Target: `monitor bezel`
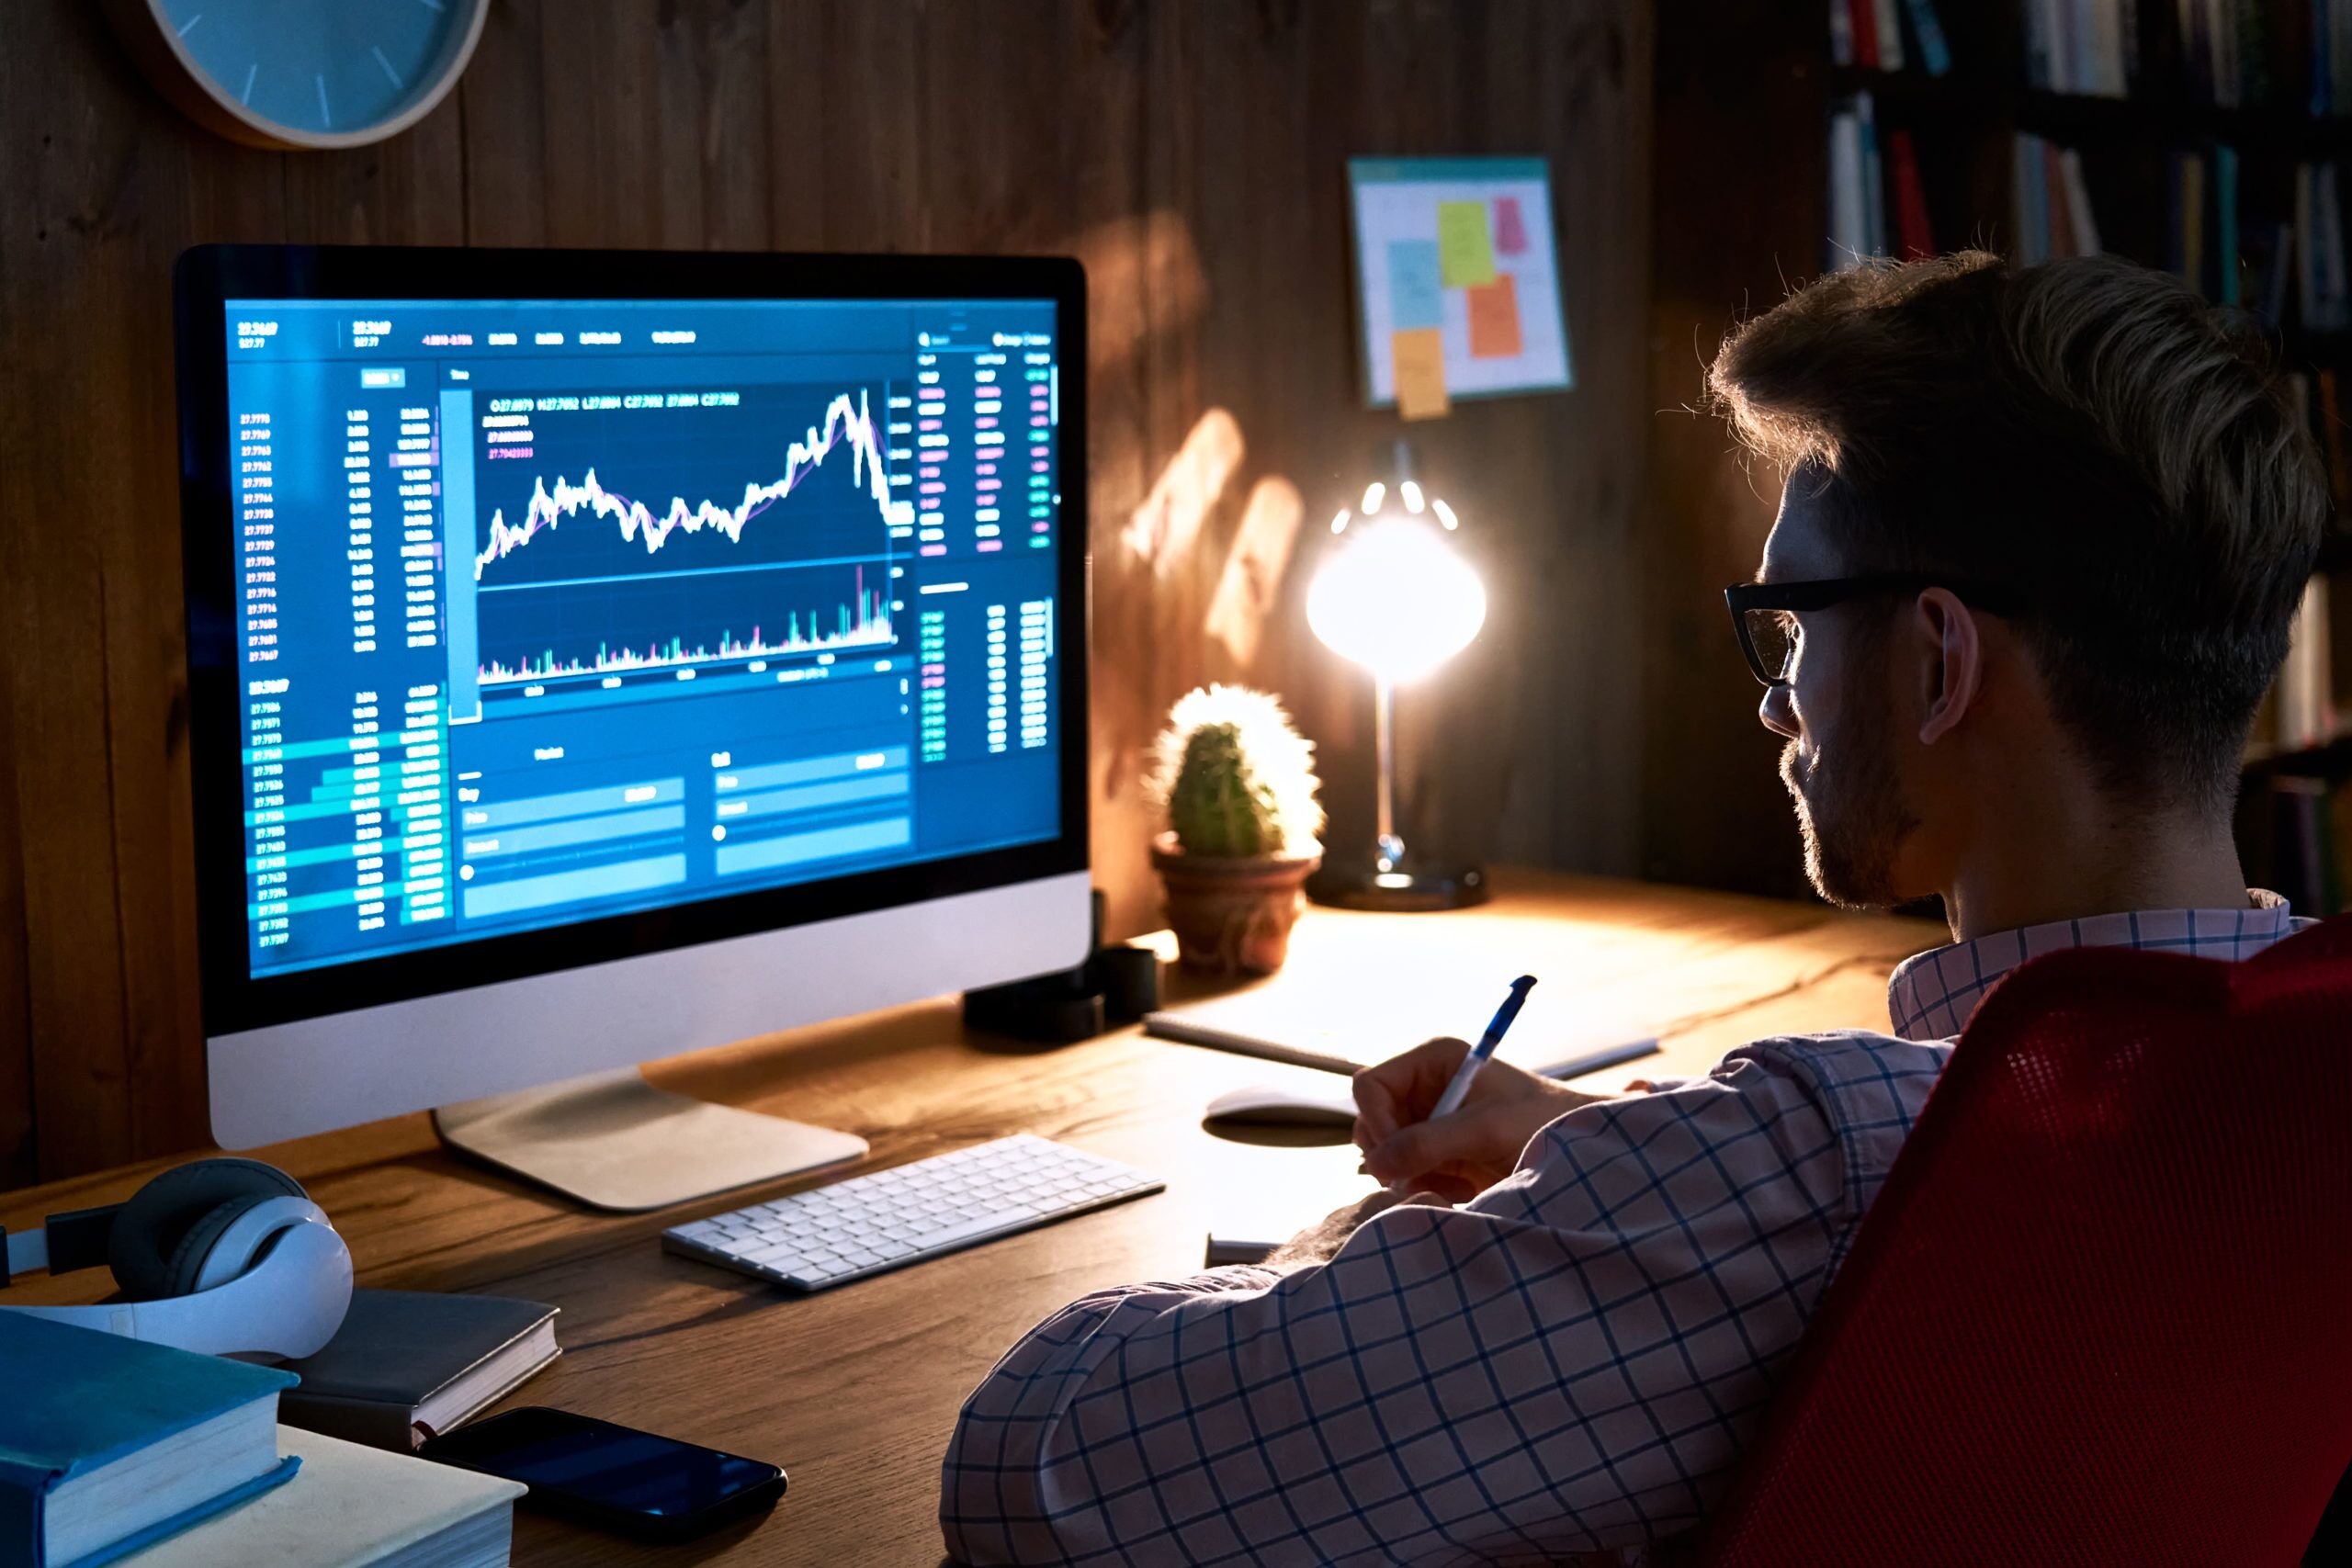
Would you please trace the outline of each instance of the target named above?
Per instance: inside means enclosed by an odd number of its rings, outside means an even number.
[[[208,1039],[1083,871],[1089,863],[1088,555],[1085,277],[1080,263],[1066,257],[989,257],[214,244],[184,251],[174,271],[188,688],[188,739],[203,1021]],[[1069,612],[1056,617],[1061,832],[1054,839],[257,977],[249,969],[233,505],[228,398],[227,301],[233,299],[1044,299],[1056,308],[1059,382],[1061,528],[1057,594]],[[232,835],[209,828],[224,820],[239,824]]]

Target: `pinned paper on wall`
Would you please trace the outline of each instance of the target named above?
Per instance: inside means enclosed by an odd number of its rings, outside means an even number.
[[[1409,421],[1444,416],[1450,410],[1441,329],[1433,327],[1395,332],[1392,335],[1392,355],[1395,367],[1396,400],[1400,417]]]
[[[1527,243],[1524,221],[1519,199],[1511,196],[1498,196],[1494,198],[1494,249],[1501,255],[1519,255],[1525,252]]]
[[[1466,158],[1459,159],[1355,159],[1349,164],[1367,401],[1373,407],[1395,407],[1407,418],[1432,418],[1464,399],[1569,389],[1573,379],[1553,236],[1548,165],[1542,158]]]
[[[1518,356],[1522,348],[1514,278],[1507,273],[1498,275],[1492,283],[1466,289],[1470,354],[1478,359]]]

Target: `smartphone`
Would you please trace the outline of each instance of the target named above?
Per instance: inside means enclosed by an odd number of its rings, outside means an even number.
[[[679,1541],[771,1506],[786,1489],[786,1474],[777,1466],[582,1416],[545,1407],[526,1405],[429,1439],[419,1450],[423,1457],[524,1483],[530,1488],[525,1505],[640,1539]]]

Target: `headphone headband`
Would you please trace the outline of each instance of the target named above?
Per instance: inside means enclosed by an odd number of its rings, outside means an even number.
[[[0,1235],[0,1287],[16,1273],[45,1269],[53,1275],[108,1262],[127,1298],[85,1307],[0,1308],[203,1353],[254,1353],[296,1358],[314,1353],[331,1339],[348,1308],[353,1269],[346,1245],[293,1178],[259,1161],[220,1157],[175,1168],[157,1175],[126,1202],[51,1216],[38,1231]]]

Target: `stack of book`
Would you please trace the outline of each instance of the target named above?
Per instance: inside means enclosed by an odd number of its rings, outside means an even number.
[[[2139,74],[2140,0],[2022,0],[2026,32],[2026,75],[2030,86],[2044,91],[2116,97],[2126,96]],[[2203,0],[2181,0],[2184,6],[2201,4]]]
[[[2348,451],[2344,419],[2345,409],[2337,371],[2324,367],[2315,372],[2292,371],[2285,378],[2291,396],[2314,436],[2326,474],[2335,515],[2339,519],[2352,517],[2352,451]]]
[[[2348,285],[2339,184],[2335,164],[2298,164],[2295,175],[2294,252],[2299,283],[2298,303],[2301,324],[2312,331],[2340,331],[2352,326],[2352,285]]]
[[[2018,257],[2029,265],[2056,257],[2098,254],[2102,246],[2078,152],[2030,133],[2015,137],[2013,183]]]
[[[39,1568],[197,1568],[200,1565],[283,1564],[289,1568],[494,1568],[508,1562],[516,1484],[417,1459],[408,1452],[422,1431],[456,1424],[554,1358],[551,1307],[493,1299],[360,1291],[343,1329],[321,1355],[286,1369],[264,1368],[0,1311],[0,1562]],[[294,1420],[337,1430],[342,1438],[295,1427]]]
[[[2249,107],[2326,116],[2352,111],[2352,0],[2022,0],[2028,85],[2043,91],[2116,97],[2141,94],[2223,108]]]
[[[1934,0],[1828,0],[1833,57],[1838,64],[1898,72],[1915,60],[1928,75],[1941,76],[1951,70],[1951,58]]]
[[[1936,249],[1917,152],[1909,130],[1895,130],[1881,140],[1871,95],[1864,91],[1834,106],[1829,131],[1830,223],[1828,266],[1834,270],[1854,265],[1871,257],[1895,254],[1909,258],[1935,254]],[[1900,249],[1890,247],[1891,237]]]

